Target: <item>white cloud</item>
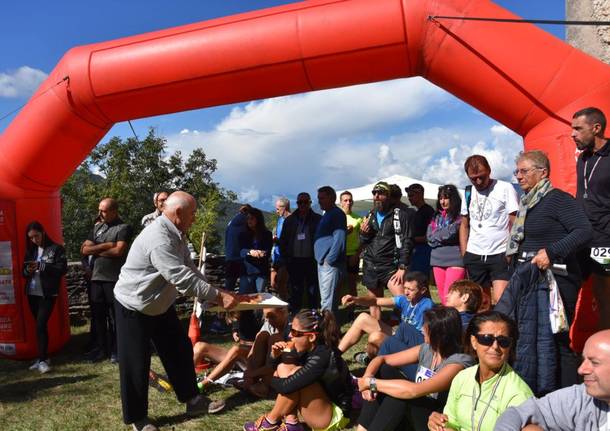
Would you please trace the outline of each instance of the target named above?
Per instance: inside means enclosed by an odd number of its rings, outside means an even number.
[[[273,202],[273,196],[282,195],[294,196],[301,191],[314,192],[317,187],[327,184],[338,187],[350,187],[365,184],[393,174],[401,174],[442,183],[452,181],[462,185],[464,178],[461,165],[466,156],[476,151],[488,156],[496,177],[512,170],[512,158],[518,137],[501,125],[470,126],[467,121],[458,126],[422,126],[428,118],[428,124],[442,124],[442,118],[449,118],[443,111],[454,111],[463,106],[446,92],[420,78],[412,78],[263,100],[236,107],[214,127],[208,130],[183,130],[167,137],[169,150],[180,150],[185,154],[198,147],[203,148],[207,156],[218,159],[218,170],[215,178],[224,187],[237,191],[241,202]],[[475,123],[482,124],[478,117]]]
[[[47,77],[47,74],[40,70],[32,68],[28,66],[23,66],[16,70],[6,73],[0,73],[0,97],[12,98],[23,97],[29,97]]]

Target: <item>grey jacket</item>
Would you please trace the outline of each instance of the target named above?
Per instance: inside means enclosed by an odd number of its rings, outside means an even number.
[[[531,423],[536,424],[546,430],[553,431],[598,431],[607,421],[609,407],[608,403],[592,397],[586,393],[585,384],[580,384],[558,390],[538,399],[532,397],[519,406],[509,408],[500,416],[494,428],[495,431],[505,431],[520,430],[526,425]]]
[[[162,314],[171,307],[179,293],[188,296],[195,296],[202,300],[212,300],[217,297],[218,291],[207,283],[204,276],[191,261],[186,239],[173,223],[162,214],[145,228],[134,241],[129,252],[114,290],[115,297],[125,308],[138,311],[144,314],[153,316]]]

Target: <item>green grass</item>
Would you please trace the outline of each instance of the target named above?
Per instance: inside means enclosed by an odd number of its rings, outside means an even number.
[[[1,431],[14,430],[113,430],[130,429],[122,423],[118,367],[107,361],[96,364],[85,363],[82,355],[88,336],[86,326],[73,326],[71,341],[57,354],[52,357],[52,371],[44,375],[28,370],[29,362],[0,359],[0,427]],[[241,430],[244,422],[255,419],[263,413],[271,409],[274,400],[260,400],[246,395],[235,389],[225,389],[214,387],[207,393],[211,399],[225,398],[228,407],[220,414],[191,418],[184,415],[184,405],[178,402],[173,393],[161,393],[153,388],[149,388],[149,416],[161,429],[223,431]],[[360,375],[364,369],[351,361],[353,353],[364,349],[366,336],[343,356],[355,374]],[[164,371],[157,356],[152,357],[152,369],[160,373]],[[205,337],[210,341],[229,346],[229,336],[221,338]],[[436,299],[436,291],[432,288],[432,297]],[[360,286],[359,290],[363,295],[365,290]],[[347,323],[341,330],[347,331]]]

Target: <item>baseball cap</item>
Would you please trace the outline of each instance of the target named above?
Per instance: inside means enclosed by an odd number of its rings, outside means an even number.
[[[386,194],[389,194],[390,190],[390,188],[387,182],[381,181],[374,185],[372,192],[380,191]]]
[[[424,188],[421,184],[417,183],[414,183],[405,188],[405,190],[408,194],[410,192],[417,193],[422,193],[424,192]]]

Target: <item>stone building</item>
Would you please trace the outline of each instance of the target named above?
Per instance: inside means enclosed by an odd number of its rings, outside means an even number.
[[[596,57],[610,65],[610,26],[567,26],[566,37],[567,42],[592,56]],[[566,20],[573,21],[610,21],[610,0],[566,0]]]

